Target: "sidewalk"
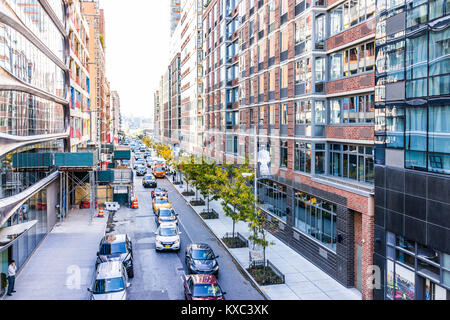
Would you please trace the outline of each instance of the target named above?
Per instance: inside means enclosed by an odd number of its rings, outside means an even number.
[[[295,251],[269,233],[267,233],[267,240],[275,244],[266,248],[266,257],[272,263],[285,275],[285,284],[280,285],[260,286],[260,288],[269,299],[276,300],[361,300],[361,294],[357,289],[351,288],[346,288]],[[219,213],[219,219],[213,220],[204,220],[213,233],[219,238],[232,231],[232,219],[225,216],[219,201],[211,201],[210,207]],[[249,265],[249,252],[247,247],[240,249],[227,249],[245,270]],[[238,232],[248,239],[250,235],[247,224],[242,222],[236,223],[236,232]],[[186,188],[174,185],[184,199],[188,202],[196,197],[184,197],[181,194]],[[198,214],[206,207],[192,207]]]
[[[61,225],[56,225],[17,276],[15,287],[16,293],[11,297],[5,297],[5,300],[84,300],[88,299],[87,287],[91,284],[99,244],[106,231],[107,216],[102,219],[96,217],[90,225],[90,210],[71,210],[66,220]]]

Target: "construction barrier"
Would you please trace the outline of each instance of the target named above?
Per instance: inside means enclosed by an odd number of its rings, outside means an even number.
[[[100,218],[104,218],[104,214],[103,209],[101,206],[99,209],[98,217]]]
[[[133,198],[131,204],[131,208],[133,209],[137,209],[139,208],[138,203],[138,198],[136,197],[137,198]]]

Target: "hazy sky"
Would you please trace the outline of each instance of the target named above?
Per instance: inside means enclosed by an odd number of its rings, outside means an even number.
[[[149,117],[153,114],[153,108],[154,102],[153,93],[159,86],[160,77],[166,69],[169,63],[168,58],[170,35],[169,24],[169,0],[100,0],[100,7],[105,10],[106,35],[106,68],[107,76],[111,84],[111,90],[118,91],[121,101],[121,110],[123,115]]]

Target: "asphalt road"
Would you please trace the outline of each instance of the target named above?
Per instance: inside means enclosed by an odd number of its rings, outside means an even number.
[[[155,249],[155,232],[157,228],[151,202],[151,189],[142,188],[142,177],[135,177],[135,193],[139,200],[139,210],[134,210],[124,207],[110,220],[108,232],[117,233],[128,233],[133,243],[134,265],[134,278],[130,281],[132,285],[129,290],[128,300],[184,300],[184,293],[182,279],[188,273],[184,262],[186,246],[190,243],[206,243],[212,247],[216,255],[220,256],[218,260],[220,268],[218,279],[227,300],[263,300],[263,296],[255,289],[250,281],[239,270],[228,253],[210,232],[197,215],[166,179],[158,180],[158,186],[165,188],[169,191],[169,198],[175,210],[179,215],[179,225],[181,233],[181,249],[179,253],[166,252],[158,253]]]

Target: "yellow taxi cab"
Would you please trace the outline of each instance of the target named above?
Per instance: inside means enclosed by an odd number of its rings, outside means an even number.
[[[165,197],[155,197],[153,201],[153,209],[155,213],[160,209],[163,208],[172,208],[172,202],[167,199],[169,198]]]
[[[157,165],[156,165],[153,171],[156,178],[164,178],[166,173],[166,170],[164,166],[159,164]]]

